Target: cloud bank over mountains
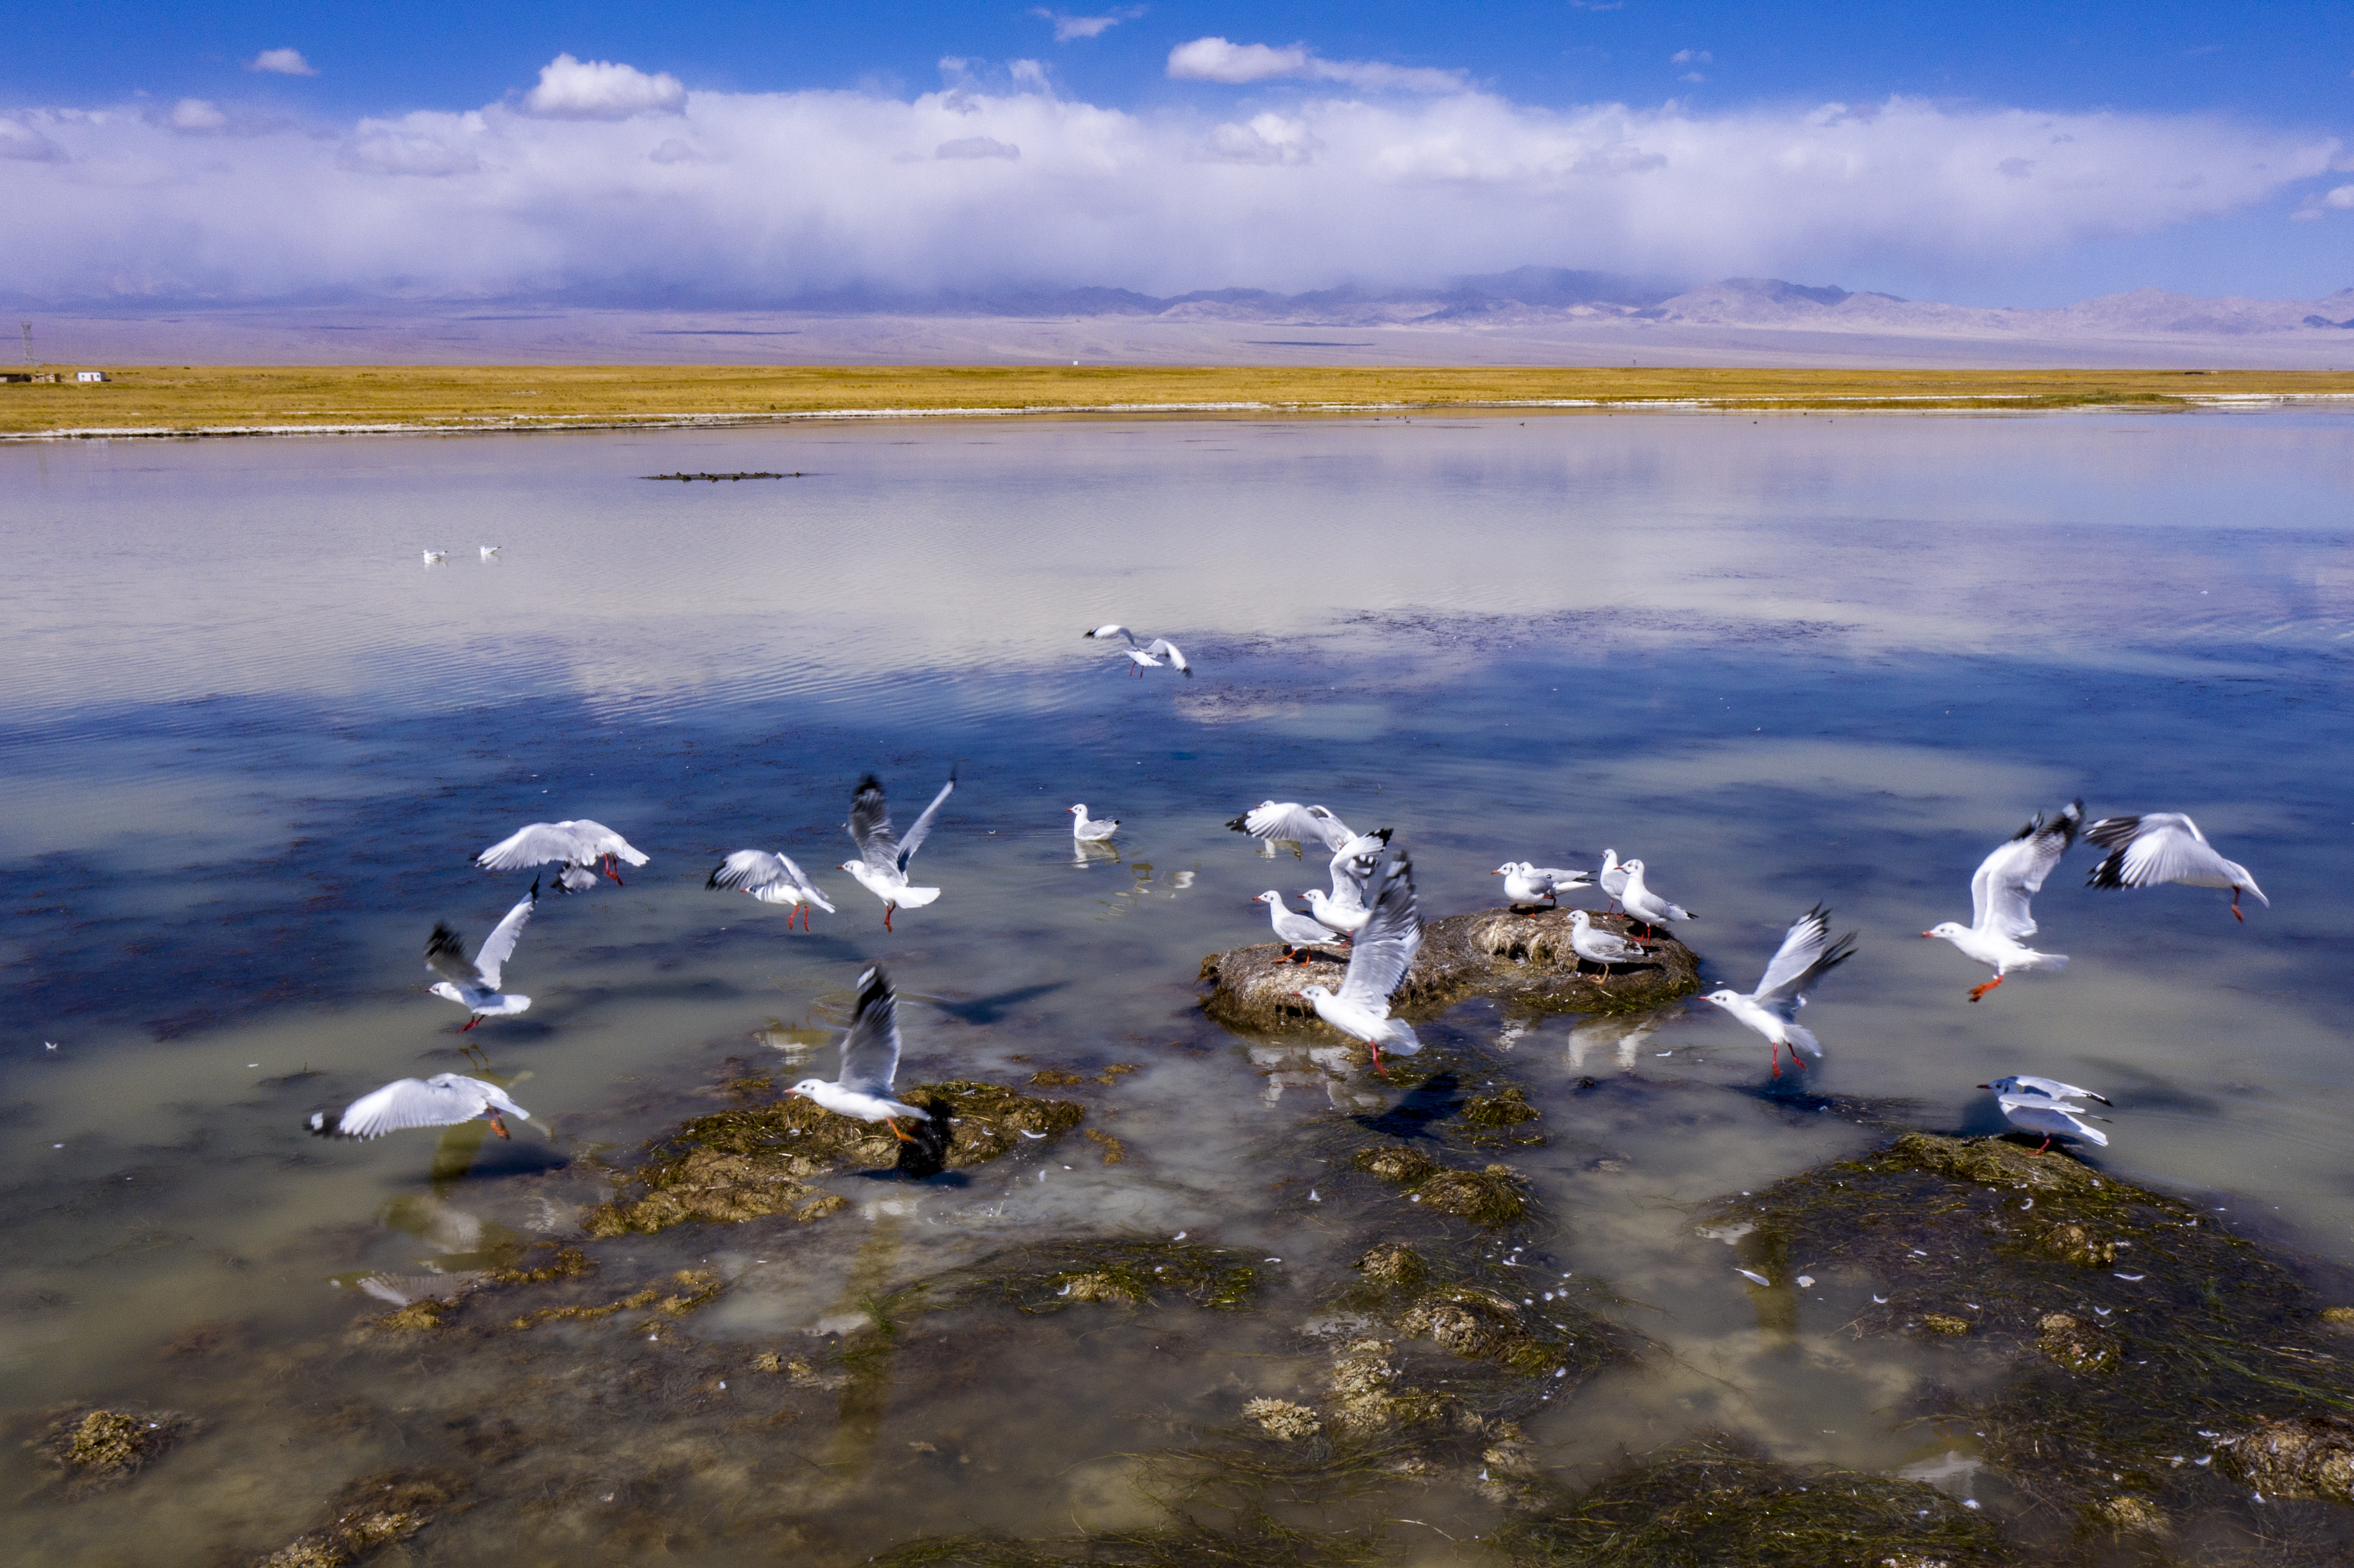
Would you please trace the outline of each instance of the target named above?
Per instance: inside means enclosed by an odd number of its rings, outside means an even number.
[[[2322,185],[2349,163],[2337,140],[2213,116],[2038,111],[1913,99],[1701,112],[1680,105],[1547,108],[1510,101],[1448,72],[1321,58],[1311,50],[1200,38],[1172,52],[1171,77],[1259,84],[1225,113],[1108,109],[1060,96],[1047,68],[942,62],[950,85],[907,100],[863,91],[712,92],[621,63],[557,57],[533,86],[484,107],[321,124],[210,101],[0,112],[0,202],[40,238],[0,261],[0,293],[28,302],[488,298],[764,305],[854,287],[909,291],[1099,283],[1165,296],[1233,281],[1298,291],[1356,278],[1406,281],[1500,270],[1539,259],[1615,271],[1692,277],[1857,275],[2009,267],[2070,244],[2143,236],[2291,196],[2325,222],[2354,200]]]

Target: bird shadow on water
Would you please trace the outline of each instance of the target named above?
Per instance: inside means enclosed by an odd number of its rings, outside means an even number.
[[[1013,989],[991,996],[959,1001],[911,992],[901,993],[909,1000],[922,1001],[969,1024],[985,1026],[1002,1022],[1014,1007],[1068,987],[1069,981],[1057,980]]]
[[[1398,1138],[1434,1137],[1430,1125],[1458,1114],[1463,1103],[1457,1074],[1450,1070],[1435,1075],[1409,1091],[1396,1105],[1376,1116],[1359,1116],[1352,1118],[1370,1131]]]

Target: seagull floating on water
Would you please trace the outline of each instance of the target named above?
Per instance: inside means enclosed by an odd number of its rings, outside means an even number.
[[[895,833],[881,782],[872,774],[862,777],[854,799],[847,826],[861,856],[842,865],[859,884],[883,902],[885,911],[885,928],[891,931],[891,916],[896,906],[921,907],[937,901],[941,889],[911,885],[906,874],[909,861],[928,835],[938,813],[956,786],[954,768],[949,779],[902,840]]]
[[[602,874],[623,886],[615,866],[616,858],[635,867],[648,863],[649,857],[632,847],[621,835],[598,822],[585,819],[531,824],[482,852],[475,860],[480,868],[497,871],[514,870],[554,862],[562,863],[555,882],[558,892],[570,894],[594,887],[601,863]]]
[[[806,1097],[829,1111],[871,1123],[884,1122],[901,1141],[915,1141],[896,1125],[897,1117],[929,1121],[929,1112],[891,1098],[903,1044],[896,1020],[896,996],[881,966],[862,973],[854,1015],[843,1043],[841,1065],[835,1081],[809,1078],[793,1085],[787,1094]]]
[[[2023,1075],[2014,1075],[1977,1086],[2003,1097],[2023,1100],[2038,1098],[2052,1101],[2089,1098],[2105,1106],[2113,1104],[2107,1097],[2084,1088],[2045,1077]]]
[[[1575,908],[1571,914],[1571,942],[1576,958],[1602,965],[1605,972],[1596,982],[1606,989],[1610,965],[1649,961],[1652,956],[1648,948],[1632,939],[1596,926],[1589,911]]]
[[[780,853],[750,848],[729,853],[706,881],[707,889],[739,888],[763,903],[789,905],[788,926],[790,929],[794,914],[799,913],[802,928],[808,930],[808,906],[813,905],[832,915],[836,909],[810,881],[793,860]]]
[[[1995,969],[1995,977],[1969,991],[1973,1003],[2002,982],[2009,971],[2041,969],[2063,969],[2069,962],[2065,955],[2041,953],[2024,946],[2022,939],[2039,929],[2031,913],[2031,898],[2073,842],[2082,820],[2082,801],[2075,800],[2048,822],[2040,812],[1982,862],[1971,879],[1975,919],[1969,928],[1947,920],[1921,934],[1949,941],[1967,957]]]
[[[1347,936],[1363,928],[1371,916],[1364,895],[1385,845],[1390,831],[1383,830],[1380,833],[1363,835],[1340,847],[1330,860],[1331,892],[1311,887],[1302,892],[1316,920]]]
[[[403,1077],[355,1100],[340,1112],[313,1112],[306,1122],[311,1132],[321,1137],[368,1139],[406,1128],[458,1125],[480,1117],[487,1118],[493,1132],[504,1139],[511,1136],[502,1118],[507,1114],[526,1121],[530,1114],[496,1086],[460,1074],[443,1073],[424,1080]]]
[[[1375,1071],[1381,1071],[1381,1048],[1386,1044],[1398,1056],[1416,1054],[1422,1048],[1410,1024],[1390,1017],[1389,1000],[1405,978],[1423,937],[1407,853],[1399,850],[1377,873],[1369,905],[1373,915],[1352,946],[1347,969],[1338,993],[1314,983],[1297,991],[1325,1022],[1370,1046]]]
[[[1140,678],[1145,668],[1161,668],[1164,661],[1190,679],[1193,672],[1182,652],[1166,638],[1154,638],[1150,644],[1140,645],[1133,632],[1118,623],[1108,623],[1086,631],[1083,636],[1093,639],[1124,638],[1129,645],[1124,652],[1130,664],[1132,673]]]
[[[1597,879],[1598,885],[1611,901],[1611,906],[1614,911],[1623,899],[1628,874],[1616,855],[1615,849],[1606,848]]]
[[[1592,885],[1592,879],[1583,871],[1536,867],[1531,862],[1505,863],[1490,874],[1504,876],[1508,903],[1516,908],[1534,905],[1542,901],[1557,905],[1558,893]]]
[[[1829,937],[1829,911],[1819,905],[1794,921],[1755,990],[1745,996],[1728,988],[1716,991],[1704,998],[1770,1041],[1774,1057],[1773,1075],[1778,1076],[1779,1049],[1789,1047],[1795,1066],[1804,1069],[1801,1049],[1819,1059],[1822,1050],[1811,1032],[1795,1022],[1798,1011],[1806,1005],[1808,992],[1827,973],[1852,955],[1856,933],[1850,932],[1834,943]]]
[[[2109,1140],[2107,1135],[2088,1124],[2091,1114],[2087,1107],[2052,1099],[2041,1095],[2019,1096],[1998,1094],[1998,1105],[2004,1117],[2013,1126],[2031,1132],[2041,1132],[2045,1138],[2037,1153],[2048,1149],[2054,1136],[2076,1137],[2105,1148]]]
[[[1306,949],[1315,945],[1338,942],[1341,938],[1339,933],[1310,916],[1290,909],[1283,901],[1283,895],[1270,888],[1251,901],[1268,905],[1273,933],[1285,944],[1285,957],[1297,963],[1307,963],[1311,956]]]
[[[519,1014],[531,1007],[531,997],[499,991],[504,963],[511,957],[522,931],[530,919],[538,896],[539,885],[535,880],[530,892],[516,904],[483,940],[473,961],[466,959],[460,937],[445,924],[438,922],[425,949],[429,969],[446,978],[429,987],[431,993],[467,1007],[472,1016],[460,1032],[472,1031],[484,1017]]]
[[[1110,840],[1121,825],[1117,819],[1091,819],[1085,803],[1077,803],[1068,809],[1074,819],[1072,832],[1076,842],[1086,843],[1100,842]]]
[[[503,546],[495,545],[479,546],[480,558],[485,562],[494,559],[500,556]]]
[[[2231,908],[2235,918],[2245,921],[2238,902],[2243,891],[2269,908],[2269,900],[2244,866],[2222,857],[2208,843],[2190,816],[2167,812],[2100,819],[2083,831],[2087,841],[2110,852],[2090,873],[2086,885],[2100,888],[2146,887],[2169,882],[2205,887],[2229,888],[2232,895]]]
[[[1638,858],[1621,863],[1626,880],[1618,897],[1627,913],[1643,925],[1648,938],[1658,926],[1670,921],[1690,921],[1698,917],[1653,892],[1647,886],[1645,863]]]
[[[446,563],[448,551],[444,550],[422,549],[421,553],[423,564],[429,567]]]

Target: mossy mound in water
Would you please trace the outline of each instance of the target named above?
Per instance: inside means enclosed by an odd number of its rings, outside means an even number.
[[[1714,1234],[1736,1234],[1741,1262],[1775,1283],[1756,1293],[1762,1317],[1793,1330],[1801,1305],[1791,1286],[1799,1267],[1882,1298],[1854,1318],[1853,1331],[1910,1335],[1956,1354],[2012,1356],[2015,1375],[1991,1400],[1948,1407],[1984,1436],[1984,1458],[2018,1490],[2097,1531],[2125,1530],[2120,1518],[2241,1518],[2250,1489],[2354,1501],[2354,1366],[2322,1300],[2279,1258],[2223,1229],[2216,1215],[2109,1176],[2057,1150],[2042,1153],[2009,1137],[1962,1139],[1911,1133],[1863,1157],[1807,1172],[1724,1207],[1708,1222]],[[2318,1527],[2354,1546],[2354,1514]],[[1935,1331],[1947,1324],[1967,1330],[1947,1340]]]
[[[351,1482],[328,1507],[323,1523],[263,1559],[262,1568],[339,1568],[359,1562],[381,1548],[417,1534],[465,1489],[465,1479],[451,1471],[431,1468],[385,1472]]]
[[[1469,1219],[1494,1227],[1518,1220],[1527,1210],[1520,1178],[1507,1166],[1492,1163],[1480,1171],[1445,1168],[1412,1144],[1390,1143],[1362,1148],[1353,1158],[1354,1167],[1385,1181],[1407,1186],[1412,1198],[1434,1212]]]
[[[1698,989],[1697,958],[1665,931],[1657,934],[1646,962],[1610,968],[1579,963],[1568,944],[1571,910],[1528,913],[1494,909],[1448,916],[1430,924],[1405,978],[1390,1001],[1394,1013],[1412,1022],[1435,1017],[1469,996],[1491,995],[1521,1007],[1553,1012],[1596,1012],[1649,1009]],[[1311,1030],[1339,1038],[1295,992],[1311,982],[1336,989],[1346,966],[1345,950],[1336,946],[1313,948],[1305,965],[1288,961],[1282,944],[1268,942],[1204,958],[1198,977],[1214,988],[1202,1005],[1213,1019],[1232,1029],[1265,1032]],[[1634,929],[1626,916],[1591,914],[1597,927],[1621,935]]]
[[[811,1181],[841,1171],[891,1166],[917,1177],[986,1162],[1013,1150],[1024,1133],[1046,1138],[1077,1126],[1087,1112],[1078,1103],[1032,1097],[999,1085],[955,1081],[907,1088],[899,1098],[930,1113],[930,1120],[907,1125],[915,1141],[902,1143],[887,1128],[836,1115],[801,1097],[787,1097],[765,1105],[740,1106],[688,1121],[668,1137],[648,1145],[650,1160],[632,1175],[643,1195],[598,1205],[583,1221],[591,1237],[656,1232],[685,1222],[736,1223],[790,1212],[806,1222],[843,1207],[841,1200],[812,1188]]]
[[[1092,1239],[1033,1244],[1006,1249],[963,1267],[919,1280],[894,1293],[885,1305],[889,1316],[996,1300],[1034,1316],[1089,1304],[1137,1307],[1179,1298],[1210,1309],[1233,1310],[1247,1307],[1259,1281],[1254,1257],[1245,1252],[1193,1243],[1115,1239]]]
[[[1507,1527],[1498,1542],[1513,1561],[1576,1568],[1977,1568],[2006,1561],[1998,1527],[1982,1514],[1925,1484],[1850,1471],[1806,1470],[1776,1462],[1729,1438],[1712,1438],[1646,1457],[1580,1496],[1561,1500],[1538,1519]]]
[[[32,1446],[69,1496],[80,1496],[122,1484],[197,1427],[195,1418],[180,1413],[75,1406],[52,1413]]]

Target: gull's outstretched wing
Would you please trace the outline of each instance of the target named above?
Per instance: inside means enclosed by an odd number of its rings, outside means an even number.
[[[339,1113],[314,1112],[308,1125],[319,1136],[373,1139],[392,1131],[422,1127],[456,1125],[481,1114],[487,1106],[494,1106],[525,1120],[529,1115],[494,1086],[456,1075],[443,1073],[429,1080],[399,1079],[359,1098]]]
[[[1999,1105],[2006,1118],[2013,1125],[2028,1130],[2052,1135],[2070,1135],[2106,1147],[2108,1137],[2082,1118],[2090,1114],[2085,1107],[2049,1101],[2039,1098],[2021,1098],[2007,1096],[1999,1097]]]
[[[843,1087],[884,1097],[890,1097],[901,1052],[901,1038],[896,1020],[896,997],[884,970],[878,966],[862,974],[854,1015],[843,1046],[843,1057],[838,1081]]]
[[[462,988],[482,983],[482,979],[475,965],[465,957],[461,938],[445,923],[438,922],[426,946],[425,957],[429,969]]]
[[[632,866],[647,864],[649,857],[628,843],[619,833],[591,820],[578,820],[557,822],[532,824],[481,853],[475,863],[488,870],[513,870],[556,861],[570,863],[588,863],[610,853]]]
[[[1367,907],[1365,895],[1384,845],[1383,841],[1370,834],[1353,839],[1335,852],[1330,863],[1332,900],[1348,909]]]
[[[1172,665],[1189,678],[1193,673],[1190,665],[1177,646],[1164,638],[1157,638],[1143,650],[1149,654],[1159,657],[1165,657]]]
[[[494,991],[500,985],[504,964],[511,957],[522,931],[530,919],[539,895],[539,883],[535,880],[527,895],[516,903],[484,940],[478,951],[475,967],[484,985]]]
[[[1819,905],[1792,923],[1751,999],[1761,1005],[1775,1008],[1788,1015],[1805,1004],[1807,995],[1823,976],[1852,955],[1856,933],[1850,932],[1834,943],[1829,938],[1829,911]]]
[[[2268,902],[2243,868],[2225,859],[2208,843],[2193,821],[2186,814],[2169,812],[2103,819],[2085,831],[2086,839],[2111,851],[2089,874],[2086,885],[2104,888],[2145,887],[2170,882],[2206,886],[2243,885],[2268,906]]]
[[[1405,975],[1423,938],[1407,853],[1401,850],[1376,874],[1369,902],[1371,919],[1356,937],[1338,999],[1382,1012]]]
[[[797,866],[781,855],[755,848],[731,852],[706,879],[707,889],[740,889],[766,902],[789,902],[789,890],[802,880]]]
[[[900,853],[882,785],[873,774],[863,777],[854,793],[847,826],[864,863],[872,872],[885,873],[896,870]]]
[[[1325,806],[1266,801],[1226,824],[1231,829],[1261,840],[1323,844],[1328,850],[1338,851],[1358,837]],[[1386,829],[1379,835],[1386,839]]]
[[[929,835],[938,812],[956,787],[956,776],[953,767],[950,777],[901,841],[896,861],[896,869],[904,875],[909,860]]]
[[[2031,911],[2031,899],[2073,842],[2082,820],[2082,801],[2073,801],[2049,822],[2039,813],[1982,863],[1972,878],[1973,927],[2017,941],[2033,934],[2038,928]]]
[[[1136,641],[1132,632],[1123,626],[1117,623],[1108,623],[1090,630],[1082,634],[1086,638],[1108,640],[1116,637],[1124,639],[1131,648],[1136,646]]]
[[[2108,1105],[2112,1103],[2108,1097],[2084,1088],[2039,1075],[2013,1075],[1987,1086],[1997,1088],[1999,1096],[2017,1099],[2039,1098],[2054,1101],[2084,1098]]]

